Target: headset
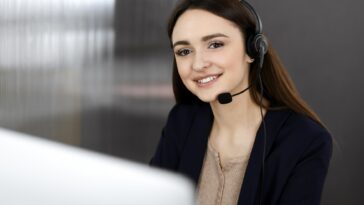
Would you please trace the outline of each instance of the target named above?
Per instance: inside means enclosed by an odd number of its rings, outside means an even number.
[[[263,28],[261,19],[258,14],[253,7],[247,1],[241,0],[240,1],[248,10],[253,16],[255,19],[256,25],[255,29],[255,33],[252,35],[248,36],[246,44],[247,50],[248,55],[253,58],[259,58],[259,66],[261,69],[264,61],[264,56],[266,53],[268,49],[268,43],[267,39],[262,33]]]
[[[258,14],[253,7],[247,2],[243,0],[239,0],[242,4],[244,6],[248,9],[250,13],[254,16],[256,25],[255,32],[254,34],[247,37],[246,48],[247,52],[250,57],[255,59],[258,58],[259,60],[259,67],[258,76],[260,88],[260,98],[259,102],[261,118],[262,119],[263,131],[264,141],[262,159],[261,179],[259,189],[259,204],[262,205],[263,192],[264,180],[264,175],[265,159],[267,139],[266,134],[266,127],[263,115],[262,107],[263,93],[263,86],[261,76],[262,66],[263,68],[264,56],[268,49],[268,42],[266,37],[262,33],[263,25],[262,27],[262,22]]]

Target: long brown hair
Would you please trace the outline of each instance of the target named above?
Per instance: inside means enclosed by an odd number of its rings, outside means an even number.
[[[265,56],[263,67],[260,74],[261,76],[263,87],[263,97],[268,100],[273,107],[263,106],[267,109],[271,109],[283,107],[287,107],[297,113],[307,116],[323,126],[323,124],[317,115],[300,96],[284,66],[271,45],[268,50]],[[170,17],[168,25],[168,34],[170,41],[175,24],[179,17],[188,9],[200,9],[208,11],[216,15],[235,23],[240,28],[246,43],[248,37],[254,33],[255,29],[255,23],[250,13],[239,0],[181,0],[174,9]],[[185,87],[178,73],[175,59],[174,58],[173,67],[173,88],[175,99],[177,103],[202,103],[202,101],[200,100]],[[260,96],[260,87],[259,83],[254,83],[250,89],[250,93],[255,103],[259,104]],[[258,66],[258,61],[254,61],[250,66],[249,84],[251,84],[257,76],[259,71]]]

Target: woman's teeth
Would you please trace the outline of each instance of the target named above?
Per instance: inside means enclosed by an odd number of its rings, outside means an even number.
[[[211,76],[198,80],[198,83],[203,84],[205,84],[217,78],[219,76],[215,75],[217,76]]]

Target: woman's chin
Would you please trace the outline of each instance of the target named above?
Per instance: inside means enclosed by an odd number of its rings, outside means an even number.
[[[216,101],[217,97],[216,96],[212,96],[211,95],[207,96],[197,96],[200,100],[206,103],[210,103],[214,101]]]

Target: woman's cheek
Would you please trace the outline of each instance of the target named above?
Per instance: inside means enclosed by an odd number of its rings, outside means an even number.
[[[190,75],[191,71],[186,62],[180,61],[176,61],[177,65],[177,69],[180,76],[182,80],[185,78],[186,78]]]

